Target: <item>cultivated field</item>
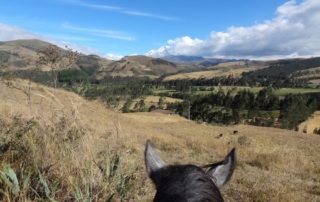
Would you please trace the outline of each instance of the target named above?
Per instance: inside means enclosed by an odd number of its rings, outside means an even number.
[[[194,163],[202,165],[218,160],[224,157],[231,148],[236,147],[238,158],[238,164],[233,177],[222,193],[226,201],[320,201],[320,137],[315,135],[311,136],[296,132],[272,128],[265,128],[241,125],[233,126],[215,126],[196,123],[175,115],[166,115],[158,113],[142,113],[122,114],[106,109],[100,102],[88,101],[75,94],[61,90],[57,90],[22,80],[0,80],[0,87],[0,150],[1,170],[6,171],[6,165],[10,164],[17,175],[19,183],[6,183],[0,180],[0,184],[3,191],[0,195],[4,201],[71,201],[151,201],[154,194],[154,188],[146,174],[143,161],[144,144],[147,139],[151,139],[158,149],[161,156],[169,163]]]

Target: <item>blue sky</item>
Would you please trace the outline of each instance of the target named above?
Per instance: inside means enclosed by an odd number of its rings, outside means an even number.
[[[256,30],[258,35],[263,35],[269,31],[260,30],[259,26],[268,25],[270,29],[277,26],[282,18],[287,19],[287,24],[306,24],[312,16],[307,16],[305,21],[297,20],[300,15],[304,17],[313,9],[319,5],[318,0],[289,1],[285,0],[245,0],[241,1],[237,0],[119,0],[12,0],[1,2],[0,13],[0,23],[4,26],[10,26],[45,40],[53,41],[57,43],[67,43],[78,49],[103,55],[110,54],[118,55],[147,54],[154,56],[163,56],[167,54],[177,55],[181,54],[188,55],[198,55],[208,57],[266,57],[298,55],[309,55],[318,54],[318,50],[306,51],[306,49],[295,51],[285,49],[298,47],[298,45],[291,45],[292,41],[288,41],[288,47],[275,48],[262,44],[260,48],[255,48],[250,51],[250,44],[242,44],[242,39],[235,39],[239,32],[243,39],[251,37]],[[268,33],[268,39],[263,38],[254,40],[269,41],[271,37],[277,42],[281,41],[276,35],[281,35],[286,41],[286,34],[280,25],[274,33]],[[12,39],[8,35],[4,36],[0,36],[0,40]],[[317,42],[316,29],[311,34]],[[303,14],[297,14],[297,10],[306,10]],[[298,26],[286,31],[298,30]],[[299,40],[294,35],[291,40]],[[228,47],[220,47],[224,42]],[[226,39],[223,35],[231,35]],[[243,32],[250,32],[246,36]],[[25,37],[21,33],[21,38]]]

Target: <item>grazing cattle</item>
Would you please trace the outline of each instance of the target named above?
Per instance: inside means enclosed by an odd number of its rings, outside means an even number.
[[[230,179],[235,168],[236,158],[235,149],[232,149],[230,153],[222,161],[204,166],[200,167],[193,165],[166,165],[156,152],[148,139],[145,149],[145,162],[147,171],[149,176],[155,185],[157,190],[154,198],[154,202],[218,202],[223,201],[220,190],[228,181]]]

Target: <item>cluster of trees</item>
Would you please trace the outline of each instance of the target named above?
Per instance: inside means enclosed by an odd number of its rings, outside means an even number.
[[[308,69],[314,68],[320,66],[320,58],[312,58],[308,59],[304,59],[282,60],[271,63],[268,68],[262,69],[256,71],[244,73],[242,79],[249,80],[253,82],[257,85],[265,86],[272,85],[275,87],[300,87],[304,86],[308,83],[308,79],[296,79],[294,75],[296,71],[297,72]]]
[[[199,97],[191,95],[185,98],[184,102],[179,104],[173,104],[169,106],[170,109],[175,110],[180,114],[191,119],[199,121],[229,124],[234,123],[245,122],[256,125],[275,126],[280,123],[283,128],[292,129],[300,123],[307,119],[315,110],[320,109],[319,103],[320,99],[320,96],[314,95],[299,94],[293,95],[291,94],[286,96],[282,99],[276,95],[273,88],[269,87],[263,89],[256,94],[247,90],[242,90],[233,95],[232,91],[225,92],[221,89],[216,93]]]
[[[140,99],[140,100],[135,102],[135,105],[134,102],[134,100],[130,98],[126,101],[121,109],[123,113],[136,112],[143,112],[152,111],[158,109],[165,109],[167,104],[166,103],[165,98],[161,96],[159,99],[157,104],[155,105],[147,106],[145,103],[144,99]],[[133,103],[134,105],[133,107]]]
[[[145,103],[143,99],[141,99],[137,102],[135,104],[132,109],[133,102],[134,103],[132,99],[130,97],[124,104],[122,108],[121,107],[121,111],[124,113],[135,112],[144,112],[148,111],[148,108],[147,108]]]
[[[119,105],[120,101],[124,101],[128,102],[127,105],[131,104],[133,99],[137,99],[145,96],[151,94],[150,87],[146,84],[144,80],[136,78],[136,79],[132,78],[128,80],[118,77],[111,77],[105,80],[98,83],[85,83],[77,85],[73,85],[70,89],[89,99],[99,99],[103,101],[108,105],[113,107],[117,107]]]
[[[294,95],[290,94],[290,95],[285,96],[281,103],[281,107],[280,116],[281,124],[283,128],[291,129],[295,128],[298,124],[306,120],[315,110],[320,109],[320,102],[319,95],[315,94],[316,95],[304,95],[300,94]]]
[[[262,76],[253,74],[249,72],[250,73],[243,73],[243,77],[224,76],[207,79],[195,79],[168,81],[161,82],[162,84],[171,88],[175,88],[179,89],[179,86],[183,86],[185,84],[193,86],[251,86],[249,87],[257,86],[266,87],[271,86],[275,88],[294,87],[304,87],[308,85],[309,80],[304,78],[298,79],[291,77],[284,77],[280,79],[266,76]]]

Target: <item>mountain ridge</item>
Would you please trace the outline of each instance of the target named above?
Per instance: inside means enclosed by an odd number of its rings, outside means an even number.
[[[82,71],[91,78],[99,80],[109,76],[132,77],[146,77],[154,79],[170,77],[169,80],[176,79],[211,79],[217,77],[241,77],[245,75],[262,77],[270,74],[272,75],[281,70],[282,74],[291,74],[287,77],[306,78],[318,84],[319,76],[312,75],[312,71],[307,72],[303,70],[320,66],[320,59],[316,57],[307,58],[282,59],[270,61],[238,60],[230,59],[208,58],[197,56],[169,56],[162,58],[155,58],[143,55],[126,56],[118,60],[109,60],[96,55],[89,55],[79,54],[79,58],[76,63],[67,67],[61,65],[59,71],[70,68]],[[50,67],[46,65],[38,66],[37,61],[40,53],[47,48],[56,45],[36,39],[22,40],[6,41],[0,42],[0,71],[23,71],[27,70],[32,71],[50,71]],[[58,47],[58,50],[63,54],[69,51]]]

